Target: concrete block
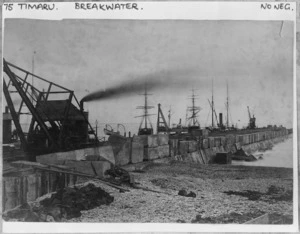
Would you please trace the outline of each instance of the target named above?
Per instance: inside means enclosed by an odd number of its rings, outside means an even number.
[[[91,175],[95,175],[95,173],[91,165],[91,161],[79,161],[71,160],[67,160],[65,163],[65,165],[69,167],[74,169],[75,171]]]
[[[157,147],[158,155],[159,158],[169,157],[170,156],[169,145],[161,145],[163,146],[159,146]]]
[[[138,136],[133,136],[132,141],[138,143],[143,144],[141,145],[147,146],[148,144],[148,136],[146,135],[142,135]]]
[[[189,142],[187,141],[179,141],[179,153],[180,155],[184,155],[188,153],[189,146]]]
[[[216,147],[220,147],[221,145],[221,139],[219,138],[215,138],[215,145]]]
[[[250,135],[246,135],[245,134],[244,139],[245,144],[250,144]]]
[[[46,164],[61,164],[56,161],[75,160],[79,161],[81,160],[85,160],[86,156],[89,155],[99,155],[111,162],[115,164],[114,155],[114,154],[111,146],[102,146],[98,147],[93,147],[82,149],[72,151],[64,152],[59,152],[50,154],[42,155],[36,157],[37,162],[43,163]]]
[[[115,165],[121,166],[129,164],[130,160],[131,150],[131,144],[130,142],[126,142],[122,147],[118,154],[116,155],[115,156]]]
[[[200,150],[199,152],[200,152],[202,159],[204,162],[204,164],[208,164],[208,160],[209,162],[208,157],[206,154],[204,150]]]
[[[157,135],[158,139],[158,144],[159,146],[166,145],[169,143],[169,135],[167,134],[159,134]]]
[[[112,163],[115,164],[115,159],[114,154],[112,148],[113,147],[109,145],[107,146],[101,146],[97,148],[98,154]]]
[[[231,164],[231,154],[229,153],[217,153],[215,157],[214,162],[218,164]]]
[[[112,146],[113,154],[116,155],[119,153],[122,148],[123,145],[121,144],[112,144],[114,145],[110,145]]]
[[[203,139],[203,148],[205,149],[209,148],[209,139]]]
[[[234,144],[236,150],[242,149],[241,148],[241,144],[239,142]]]
[[[178,150],[170,145],[169,146],[169,152],[171,157],[173,157],[178,154]]]
[[[57,160],[84,160],[84,150],[75,150],[75,151],[59,152],[56,153],[57,157]]]
[[[199,153],[197,152],[191,152],[193,153],[189,153],[188,156],[190,158],[192,159],[190,160],[194,163],[199,164],[204,164],[202,159]]]
[[[226,152],[226,151],[223,146],[220,146],[219,149],[220,152]]]
[[[172,157],[178,154],[178,139],[169,139],[169,146],[170,156],[172,156]]]
[[[158,156],[158,151],[157,147],[152,147],[154,148],[144,148],[144,159],[147,160],[151,160],[156,159],[160,156]]]
[[[171,157],[174,157],[176,155],[175,150],[170,144],[169,147],[169,152]]]
[[[190,153],[197,151],[199,149],[198,144],[198,142],[196,141],[189,141],[188,144],[189,142],[188,151]]]
[[[143,161],[144,157],[144,145],[137,142],[132,142],[131,154],[130,161],[132,163],[138,163]]]
[[[225,146],[226,140],[226,138],[224,137],[219,138],[221,139],[221,145],[224,146]]]
[[[85,160],[85,156],[90,154],[94,154],[94,153],[91,149],[87,148],[88,149],[81,149],[73,151],[69,151],[71,152],[73,152],[71,153],[75,155],[75,158],[73,155],[71,158],[70,154],[67,158],[63,158],[61,159],[70,160],[75,160],[79,161],[81,160]]]
[[[212,150],[213,149],[208,148],[210,149],[206,149],[204,150],[207,160],[208,158],[208,163],[212,163],[215,157],[215,155]]]
[[[88,161],[107,161],[107,160],[99,155],[86,155],[85,160]]]
[[[95,171],[97,176],[102,177],[108,177],[105,175],[105,171],[109,169],[111,169],[111,165],[112,165],[110,162],[106,161],[92,161],[91,163]]]
[[[214,138],[212,137],[207,138],[209,139],[209,148],[211,148],[215,147],[214,140]]]
[[[99,155],[98,148],[99,147],[88,147],[90,148],[86,148],[78,150],[75,151],[76,156],[76,160],[80,161],[81,160],[85,160],[87,155]],[[83,154],[83,159],[82,157]]]
[[[215,154],[219,151],[218,147],[215,147],[211,148],[211,149],[213,153],[214,154]]]
[[[55,164],[55,161],[57,161],[57,156],[54,152],[53,154],[48,154],[44,155],[36,156],[36,161],[40,163],[47,164]]]
[[[231,145],[235,143],[235,136],[233,135],[227,135],[225,136],[226,140],[226,144],[227,144]]]
[[[157,147],[158,145],[158,135],[148,135],[148,145],[147,143],[148,147],[152,148],[153,147]]]

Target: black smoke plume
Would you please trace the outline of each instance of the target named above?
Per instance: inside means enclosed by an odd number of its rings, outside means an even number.
[[[187,80],[191,70],[185,71],[179,70],[181,71],[163,71],[156,74],[146,75],[147,76],[138,77],[134,79],[124,81],[118,85],[108,88],[104,90],[100,90],[89,94],[84,97],[80,102],[87,102],[97,100],[101,100],[113,98],[117,98],[127,96],[132,94],[143,93],[146,87],[150,91],[167,88],[177,88],[175,87],[181,88],[187,85]]]

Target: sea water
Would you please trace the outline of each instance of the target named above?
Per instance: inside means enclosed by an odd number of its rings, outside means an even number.
[[[232,164],[235,165],[256,166],[280,167],[293,168],[293,140],[292,136],[290,137],[284,141],[274,145],[272,150],[268,150],[264,152],[254,152],[253,155],[256,155],[263,154],[262,160],[261,158],[256,161],[251,162],[239,161],[232,160]]]

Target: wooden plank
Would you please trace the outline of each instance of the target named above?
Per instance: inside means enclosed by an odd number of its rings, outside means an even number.
[[[125,191],[131,191],[127,189],[126,188],[115,185],[109,182],[104,180],[105,179],[100,178],[97,176],[86,174],[74,171],[70,171],[63,169],[65,170],[59,169],[53,169],[47,168],[41,167],[43,168],[38,167],[34,167],[41,170],[48,171],[54,173],[63,173],[73,175],[89,178],[97,180],[109,186]]]

